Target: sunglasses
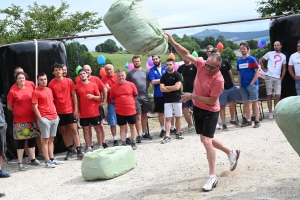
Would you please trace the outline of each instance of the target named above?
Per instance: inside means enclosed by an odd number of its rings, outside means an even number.
[[[206,67],[213,70],[217,68],[217,66],[213,66],[206,63],[205,62],[205,67]]]

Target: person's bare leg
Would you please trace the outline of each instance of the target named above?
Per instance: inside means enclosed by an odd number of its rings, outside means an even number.
[[[193,126],[192,120],[189,112],[189,108],[187,107],[182,109],[184,110],[183,111],[184,117],[188,125],[188,127]]]
[[[23,162],[23,159],[24,149],[17,149],[18,162],[21,163]]]
[[[25,152],[25,153],[28,157],[30,154],[28,147],[28,140],[25,140],[24,148]]]
[[[89,144],[88,146],[93,146],[92,133],[92,127],[93,126],[89,125],[89,130],[88,134],[90,143]]]
[[[148,118],[147,113],[142,113],[141,116],[141,122],[143,134],[144,133],[148,132],[147,131],[147,126]]]
[[[230,108],[229,106],[231,120],[235,120],[235,113],[236,115],[235,111],[235,107],[236,103],[234,102],[230,102]]]
[[[66,147],[70,147],[68,146],[72,145],[72,139],[71,141],[67,132],[67,126],[58,126],[59,131],[62,136],[62,138]]]
[[[48,152],[50,160],[52,158],[54,158],[54,147],[53,140],[54,142],[54,137],[50,137],[48,141]]]
[[[176,119],[175,125],[176,129],[177,134],[179,131],[180,133],[181,127],[181,117],[175,117]]]
[[[116,126],[110,126],[110,131],[111,129],[112,136],[116,136],[116,130],[117,132]]]
[[[122,145],[126,145],[126,134],[125,129],[126,131],[127,124],[126,124],[122,126],[120,126],[120,135],[122,143]]]
[[[104,123],[104,119],[102,119],[100,125],[100,130],[102,134],[102,140],[104,144],[105,141],[105,132]]]
[[[251,121],[250,110],[250,102],[248,101],[246,102],[244,102],[244,113],[247,120],[247,121]]]
[[[76,147],[80,147],[81,145],[80,140],[77,129],[77,123],[72,123],[67,125],[67,129],[69,133],[70,135],[71,133],[71,143],[68,147],[74,142],[75,146]]]
[[[158,113],[158,119],[161,127],[165,126],[164,125],[164,113]]]
[[[226,105],[222,106],[220,108],[220,116],[222,123],[222,124],[226,124],[225,113],[225,111]]]
[[[169,118],[166,118],[165,127],[166,125],[166,136],[170,137],[170,133],[171,123],[173,117]]]
[[[228,148],[230,147],[224,146],[224,145],[219,139],[215,138],[213,138],[212,141],[213,148],[214,147],[222,151],[228,155],[232,152],[232,149]]]
[[[32,160],[35,159],[35,147],[31,148],[28,148],[29,154],[29,156]]]
[[[48,146],[49,142],[49,138],[42,138],[42,149],[44,156],[44,158],[46,162],[50,160],[49,155],[49,151],[48,153],[49,149]]]
[[[84,136],[85,142],[87,147],[91,147],[91,142],[89,132],[90,131],[90,127],[88,126],[82,126]]]
[[[275,98],[274,107],[275,109],[275,107],[280,100],[281,96],[280,94],[275,94]]]
[[[142,132],[141,128],[142,130],[141,123],[141,115],[137,114],[136,117],[136,125],[135,123],[137,134],[140,135],[141,135],[141,130]]]
[[[259,106],[258,101],[253,101],[252,103],[253,107],[253,111],[255,116],[255,121],[259,121]]]
[[[42,147],[42,137],[41,136],[37,136],[36,139],[36,143],[38,148],[39,154],[43,154]]]
[[[94,129],[96,133],[97,139],[99,146],[102,146],[103,144],[103,139],[102,141],[103,138],[101,130],[100,125],[95,125],[97,126],[93,125]]]
[[[272,95],[267,95],[267,102],[269,113],[272,113]]]
[[[135,126],[135,124],[129,124],[130,129],[131,133],[131,138],[133,138],[133,141],[135,137],[136,139],[136,134],[137,134]]]
[[[215,149],[212,143],[212,138],[207,137],[202,135],[200,135],[200,139],[204,146],[206,150],[206,153],[209,166],[209,175],[212,176],[216,176],[216,154]]]

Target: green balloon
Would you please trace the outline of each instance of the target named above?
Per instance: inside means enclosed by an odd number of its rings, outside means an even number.
[[[194,57],[198,57],[198,53],[195,51],[193,51],[192,54]]]
[[[81,69],[83,68],[79,65],[76,69],[76,74],[78,77],[78,73],[80,69]]]

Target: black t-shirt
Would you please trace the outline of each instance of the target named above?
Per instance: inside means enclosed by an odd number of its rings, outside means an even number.
[[[173,72],[175,73],[169,74],[168,72],[162,75],[161,80],[160,78],[160,83],[165,85],[166,86],[173,86],[178,82],[182,82],[182,76],[176,71]],[[164,99],[164,103],[176,103],[180,101],[181,97],[181,89],[178,89],[180,90],[169,92],[167,92],[163,93]]]
[[[230,76],[228,71],[231,70],[232,66],[231,65],[228,61],[224,59],[223,61],[222,59],[222,64],[220,70],[221,73],[224,79],[224,89],[231,89],[229,88],[233,87],[234,84],[233,84]]]
[[[197,69],[195,65],[194,64],[186,65],[184,64],[180,66],[177,71],[178,72],[183,75],[183,92],[193,92],[194,82],[197,73]]]

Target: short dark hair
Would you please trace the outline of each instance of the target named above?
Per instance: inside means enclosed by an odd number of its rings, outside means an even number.
[[[211,51],[212,55],[214,53],[216,53],[220,51],[216,48],[215,48]]]
[[[248,51],[250,48],[247,42],[242,42],[241,41],[240,46],[245,46],[247,49]]]
[[[134,59],[138,59],[139,58],[141,60],[140,56],[136,55],[134,57],[133,55],[132,62]]]
[[[63,67],[63,65],[58,63],[55,63],[52,67],[52,72],[54,72],[54,69],[57,68],[62,69]]]
[[[84,71],[86,73],[88,72],[83,68],[81,68],[78,72],[78,76],[80,72]]]
[[[44,72],[39,72],[37,76],[37,79],[40,79],[38,78],[46,75]]]
[[[154,55],[153,54],[152,59],[155,57],[161,58],[160,57],[159,55]]]
[[[15,77],[15,80],[17,80],[17,77],[20,75],[24,75],[26,81],[26,74],[23,72],[18,72]]]
[[[165,61],[168,62],[173,62],[174,64],[174,60],[171,58],[169,58]]]

